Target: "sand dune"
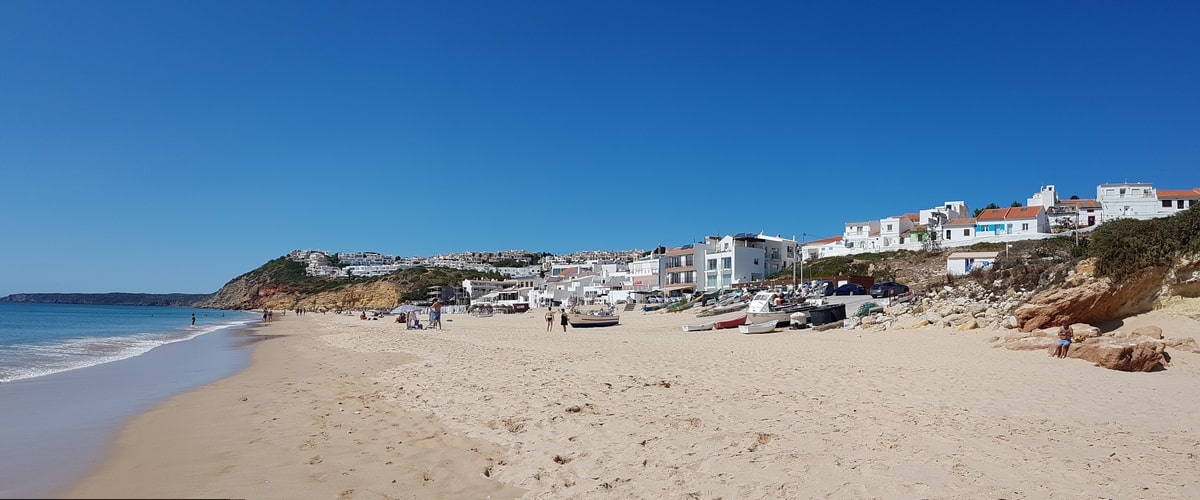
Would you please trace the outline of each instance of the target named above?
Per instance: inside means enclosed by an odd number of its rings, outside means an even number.
[[[1200,355],[1175,352],[1172,367],[1160,373],[1114,373],[1077,360],[991,348],[986,339],[997,332],[927,329],[889,333],[793,330],[767,335],[743,335],[730,331],[680,333],[679,324],[697,322],[687,314],[625,313],[620,327],[547,332],[540,313],[483,318],[453,315],[443,331],[407,331],[402,325],[347,316],[289,316],[263,330],[283,337],[262,343],[248,372],[174,399],[128,426],[104,468],[69,494],[73,496],[182,496],[396,498],[545,498],[1072,497],[1167,498],[1200,497],[1200,425],[1192,416],[1200,414]]]

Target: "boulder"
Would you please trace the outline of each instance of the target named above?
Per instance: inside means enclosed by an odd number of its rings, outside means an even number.
[[[1145,326],[1134,329],[1130,335],[1131,337],[1136,336],[1144,337],[1154,339],[1162,339],[1163,337],[1161,328],[1152,325],[1150,326]]]
[[[1081,336],[1089,338],[1100,337],[1101,335],[1100,329],[1091,325],[1084,323],[1075,323],[1071,325],[1073,335],[1077,337]]]
[[[1164,343],[1151,340],[1145,340],[1129,342],[1120,342],[1105,338],[1094,338],[1079,344],[1072,344],[1067,357],[1086,360],[1108,369],[1131,372],[1147,372],[1155,370],[1167,364],[1164,354]]]
[[[1188,352],[1200,354],[1200,346],[1194,338],[1187,337],[1185,338],[1179,338],[1163,339],[1162,342],[1164,346]]]
[[[925,317],[926,321],[930,324],[938,324],[941,322],[942,316],[940,313],[931,310],[926,313]]]
[[[932,323],[925,318],[920,318],[915,320],[912,324],[906,326],[906,328],[915,329],[925,327],[930,325]]]
[[[1146,269],[1134,278],[1118,285],[1108,278],[1099,278],[1094,275],[1094,259],[1086,259],[1077,265],[1073,273],[1064,285],[1045,290],[1031,297],[1027,303],[1017,309],[1016,314],[1020,327],[1025,332],[1051,324],[1069,321],[1090,323],[1094,324],[1152,310],[1154,301],[1162,290],[1166,272],[1165,268]]]
[[[970,319],[956,327],[956,331],[968,331],[976,329],[980,327],[978,323],[975,319]]]

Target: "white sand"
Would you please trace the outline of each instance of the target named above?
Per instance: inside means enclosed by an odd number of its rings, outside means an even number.
[[[254,498],[496,498],[522,495],[546,498],[791,498],[795,497],[1200,498],[1200,355],[1173,352],[1173,366],[1158,373],[1125,373],[1096,368],[1083,361],[992,348],[985,340],[998,332],[957,333],[935,329],[880,333],[789,331],[765,335],[742,335],[730,330],[682,333],[679,324],[700,322],[688,314],[626,312],[619,327],[547,332],[542,312],[485,318],[451,315],[444,331],[405,331],[402,325],[347,316],[289,316],[265,330],[290,336],[262,343],[248,372],[174,399],[128,426],[106,466],[70,496],[228,496]]]

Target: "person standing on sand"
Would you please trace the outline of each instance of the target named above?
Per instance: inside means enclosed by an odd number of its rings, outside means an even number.
[[[561,317],[560,322],[564,332],[566,332],[569,321],[566,309],[564,307],[561,311]]]
[[[547,330],[548,332],[552,331],[554,317],[554,313],[552,307],[548,307],[545,315],[547,326]]]
[[[441,313],[442,305],[439,299],[435,299],[431,307],[430,320],[430,324],[429,326],[431,329],[435,327],[440,330],[441,328]]]
[[[196,319],[195,313],[192,313],[191,318],[191,325],[195,327]]]

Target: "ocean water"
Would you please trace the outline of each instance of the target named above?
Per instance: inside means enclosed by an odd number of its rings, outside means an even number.
[[[251,346],[265,337],[253,334],[249,327],[261,317],[253,313],[186,308],[0,303],[0,498],[25,497],[55,497],[89,473],[101,461],[125,421],[148,410],[169,397],[233,375],[249,365]],[[191,326],[191,314],[196,313],[196,327]]]
[[[219,329],[248,324],[258,318],[254,313],[168,307],[116,306],[21,303],[0,303],[0,383],[36,377],[124,359],[143,354],[160,345],[187,340]],[[191,325],[191,314],[196,314],[196,326]]]

